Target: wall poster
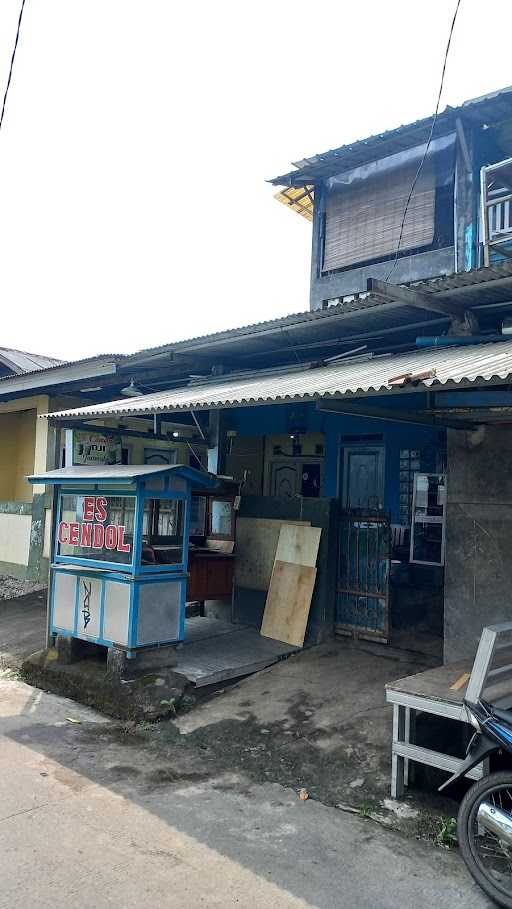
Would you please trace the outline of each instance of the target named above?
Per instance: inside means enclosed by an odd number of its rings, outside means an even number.
[[[73,465],[100,465],[104,464],[111,465],[122,463],[122,446],[121,437],[107,433],[82,431],[73,430]]]

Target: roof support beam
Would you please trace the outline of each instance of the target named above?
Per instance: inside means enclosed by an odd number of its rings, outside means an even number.
[[[180,440],[170,438],[170,434],[163,434],[159,432],[155,432],[150,428],[145,432],[104,425],[99,425],[82,421],[54,419],[50,417],[48,421],[50,425],[63,429],[70,429],[91,432],[95,432],[99,434],[112,435],[131,438],[141,438],[147,441],[152,441],[156,440],[168,442]],[[190,439],[196,444],[200,444],[200,439]],[[189,429],[190,425],[182,427]],[[93,419],[100,419],[100,416]]]
[[[374,278],[367,278],[367,290],[387,302],[398,302],[413,307],[440,313],[446,316],[460,320],[465,316],[460,307],[446,300],[438,300],[436,294],[423,293],[412,288],[396,285]]]
[[[402,423],[440,428],[448,428],[465,430],[472,429],[477,425],[477,421],[463,420],[432,416],[415,411],[403,410],[394,410],[390,408],[380,408],[355,406],[342,400],[336,399],[319,401],[316,406],[318,411],[336,413],[341,415],[358,417],[388,422]]]
[[[472,175],[473,168],[471,158],[465,133],[463,123],[460,117],[457,117],[455,123],[457,136],[467,173]]]

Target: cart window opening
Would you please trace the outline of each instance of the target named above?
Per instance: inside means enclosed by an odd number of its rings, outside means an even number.
[[[211,507],[211,534],[217,536],[230,537],[232,532],[232,504],[230,500],[213,499]]]
[[[73,495],[67,494],[61,496],[61,508],[57,530],[59,555],[82,559],[128,564],[132,563],[133,537],[135,510],[135,496],[113,496]]]
[[[183,559],[185,502],[179,499],[151,499],[146,501],[144,513],[142,563],[154,562],[164,564],[181,564]]]

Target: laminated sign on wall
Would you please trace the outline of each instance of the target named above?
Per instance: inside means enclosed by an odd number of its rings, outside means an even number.
[[[78,431],[73,430],[73,465],[93,465],[100,464],[113,465],[122,463],[122,446],[120,437],[105,433]]]

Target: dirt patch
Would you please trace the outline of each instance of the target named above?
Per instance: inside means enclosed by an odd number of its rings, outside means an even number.
[[[19,579],[8,575],[0,575],[0,600],[8,600],[20,597],[34,592],[46,590],[47,586],[46,584],[33,581]]]
[[[275,782],[295,789],[306,788],[311,796],[328,805],[337,805],[346,795],[349,788],[352,804],[359,805],[370,798],[377,800],[381,797],[384,785],[389,788],[389,756],[386,752],[369,747],[366,730],[345,724],[332,730],[315,728],[313,721],[304,714],[308,712],[306,696],[302,695],[290,709],[290,715],[281,721],[262,725],[253,714],[243,720],[224,720],[197,730],[186,736],[188,745],[210,755],[219,769],[246,774],[254,782]],[[161,723],[150,733],[165,747],[168,733],[176,744],[172,723]],[[350,789],[352,781],[363,778],[361,790]],[[326,741],[330,743],[334,737],[336,741],[335,747],[325,747]]]
[[[258,782],[274,782],[298,792],[304,788],[311,797],[329,806],[338,806],[412,835],[435,840],[437,817],[456,814],[458,802],[437,795],[431,780],[426,779],[411,788],[404,803],[390,804],[392,711],[385,703],[384,683],[425,668],[416,655],[412,664],[408,655],[376,652],[347,644],[328,644],[300,654],[204,701],[175,720],[148,727],[145,735],[173,761],[176,750],[185,745],[205,757],[211,773]]]

